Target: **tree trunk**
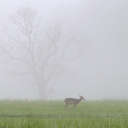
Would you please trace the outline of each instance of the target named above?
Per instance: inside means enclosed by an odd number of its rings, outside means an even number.
[[[42,85],[41,83],[41,85],[37,85],[38,89],[39,96],[40,100],[47,100],[48,96],[47,86],[46,85]]]

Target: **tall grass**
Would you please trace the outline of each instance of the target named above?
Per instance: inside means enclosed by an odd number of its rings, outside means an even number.
[[[128,126],[128,101],[94,101],[84,102],[78,105],[76,108],[74,107],[65,108],[63,102],[61,101],[46,101],[48,102],[34,101],[29,102],[27,101],[1,101],[0,104],[0,128],[127,128]]]

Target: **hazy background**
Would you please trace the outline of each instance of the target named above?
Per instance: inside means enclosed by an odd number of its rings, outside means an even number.
[[[18,8],[25,7],[31,7],[38,10],[44,17],[45,23],[48,19],[54,21],[58,20],[70,27],[69,31],[74,32],[77,30],[77,33],[79,33],[80,41],[80,46],[82,50],[82,54],[77,60],[69,62],[64,64],[64,70],[61,76],[57,78],[57,79],[50,94],[49,98],[56,99],[54,98],[60,99],[66,97],[78,97],[78,95],[82,95],[90,99],[128,99],[128,61],[127,57],[128,53],[128,2],[127,0],[110,0],[106,1],[100,0],[49,0],[21,0],[0,0],[0,28],[2,32],[4,25],[8,26],[8,17],[14,13]],[[21,69],[20,64],[16,64],[12,62],[6,57],[2,53],[0,50],[0,99],[18,99],[16,98],[24,99],[35,99],[39,98],[37,88],[31,86],[32,80],[30,77],[26,76],[21,77],[21,76],[13,74],[13,68],[17,66],[17,71],[20,67]]]

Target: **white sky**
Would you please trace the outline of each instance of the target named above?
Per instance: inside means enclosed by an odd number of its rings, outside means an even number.
[[[56,84],[54,85],[55,91],[52,95],[52,97],[57,98],[62,98],[70,96],[72,97],[76,97],[81,94],[89,99],[108,99],[112,98],[121,99],[128,99],[128,93],[127,95],[128,85],[128,61],[127,57],[128,53],[128,35],[128,0],[110,0],[106,1],[100,0],[69,0],[53,0],[36,0],[0,0],[0,22],[1,24],[0,29],[5,24],[8,17],[18,8],[23,7],[32,7],[36,9],[43,14],[45,18],[47,17],[56,19],[57,18],[65,23],[69,22],[69,25],[71,25],[73,31],[73,27],[77,28],[80,34],[82,45],[84,50],[83,54],[79,60],[74,61],[69,64],[67,62],[65,69],[64,74],[58,78]],[[1,57],[0,62],[0,98],[38,98],[37,88],[31,87],[31,78],[27,77],[22,78],[18,76],[13,75],[8,64],[6,64],[6,60]]]

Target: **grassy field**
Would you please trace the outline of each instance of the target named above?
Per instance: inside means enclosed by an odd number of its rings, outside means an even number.
[[[37,101],[33,101],[29,102],[25,101],[0,101],[0,128],[128,128],[128,101],[90,101],[81,103],[75,108],[73,107],[65,108],[63,102],[61,101],[49,101],[45,102]]]

